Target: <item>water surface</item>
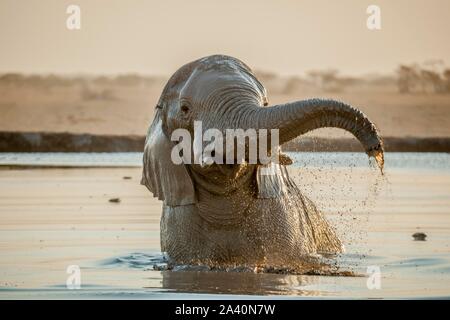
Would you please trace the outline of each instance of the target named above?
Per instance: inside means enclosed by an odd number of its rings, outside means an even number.
[[[96,153],[51,153],[0,153],[0,165],[43,166],[91,167],[138,167],[142,166],[142,153],[138,152]],[[304,167],[367,167],[368,163],[368,158],[364,153],[346,152],[287,152],[295,161],[293,166]],[[389,152],[385,154],[386,167],[393,169],[415,169],[438,170],[450,170],[450,154],[444,153],[411,153]]]
[[[179,268],[174,271],[163,271],[164,260],[159,249],[159,223],[161,204],[140,184],[140,153],[128,154],[0,154],[1,163],[84,166],[80,168],[0,169],[0,298],[145,298],[160,299],[203,298],[262,298],[269,297],[310,298],[340,298],[345,297],[368,298],[409,298],[450,297],[450,183],[449,158],[447,154],[404,154],[390,153],[386,154],[386,177],[381,177],[375,166],[369,166],[366,155],[348,153],[290,154],[297,162],[289,171],[300,187],[318,206],[337,229],[346,246],[346,253],[333,259],[341,270],[349,270],[361,276],[323,276],[256,273],[240,269],[233,272],[209,271],[204,268]],[[78,265],[81,269],[81,290],[68,290],[66,286],[68,265]],[[367,282],[374,267],[380,269],[380,287],[372,288]],[[413,241],[412,234],[419,231],[427,233],[426,241]],[[107,201],[113,197],[119,197],[122,201],[118,204]],[[88,168],[93,163],[97,163],[97,168]]]

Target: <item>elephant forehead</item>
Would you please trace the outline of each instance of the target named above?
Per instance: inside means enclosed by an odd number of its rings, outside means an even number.
[[[245,74],[233,71],[219,71],[210,69],[206,71],[195,71],[180,92],[181,97],[191,97],[204,98],[212,92],[232,87],[241,88],[250,86],[253,89],[257,89],[250,77]]]

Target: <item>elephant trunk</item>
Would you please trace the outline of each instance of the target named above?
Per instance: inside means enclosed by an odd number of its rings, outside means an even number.
[[[279,141],[280,145],[293,139],[296,137],[318,128],[331,127],[340,128],[350,132],[360,141],[368,155],[375,157],[378,164],[382,170],[384,161],[383,154],[383,143],[376,127],[361,111],[347,104],[335,100],[317,99],[310,99],[263,108],[258,108],[254,117],[256,121],[256,127],[262,129],[279,129]]]

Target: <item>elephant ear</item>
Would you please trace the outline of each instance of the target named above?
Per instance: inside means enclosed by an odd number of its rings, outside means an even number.
[[[195,203],[195,191],[193,182],[184,164],[175,165],[171,158],[171,152],[173,144],[164,132],[162,126],[162,121],[159,108],[157,112],[148,132],[143,155],[143,173],[141,183],[147,187],[159,200],[163,200],[165,205],[172,206],[190,205]]]

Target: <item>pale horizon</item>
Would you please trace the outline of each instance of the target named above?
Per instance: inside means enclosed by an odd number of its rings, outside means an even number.
[[[28,74],[104,74],[108,75],[132,73],[155,76],[166,76],[171,74],[183,64],[201,57],[219,53],[237,57],[254,69],[285,75],[301,75],[310,70],[336,69],[344,75],[381,74],[392,73],[399,64],[422,63],[428,60],[444,60],[447,64],[450,54],[450,42],[448,41],[450,2],[443,0],[427,2],[418,0],[376,1],[347,0],[336,3],[322,0],[293,2],[285,1],[268,1],[263,4],[253,0],[242,3],[235,1],[222,2],[201,0],[194,3],[179,1],[112,1],[105,2],[81,0],[77,1],[58,0],[38,1],[3,0],[0,4],[0,36],[2,40],[2,49],[0,53],[0,73],[14,72]],[[81,6],[81,30],[70,31],[66,27],[66,9],[71,3]],[[380,5],[382,30],[369,31],[366,26],[366,8],[371,4]]]

